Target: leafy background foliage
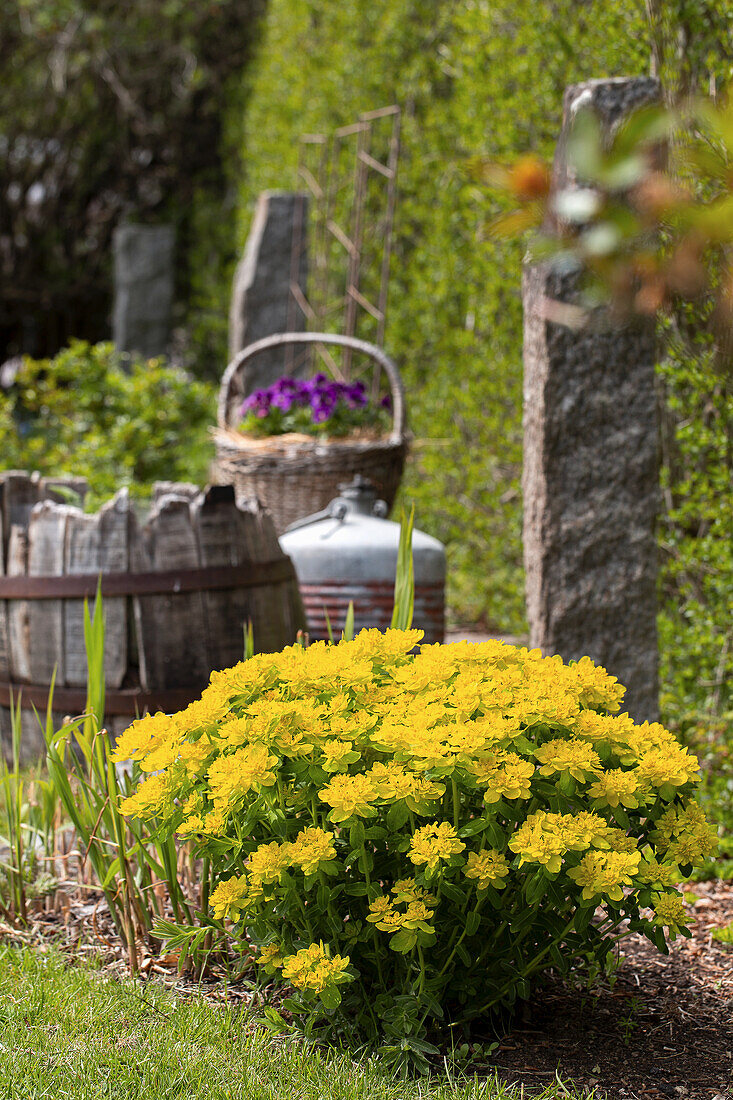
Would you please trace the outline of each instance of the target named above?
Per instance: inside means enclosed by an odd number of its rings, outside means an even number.
[[[524,617],[521,571],[521,340],[520,249],[479,240],[487,204],[464,170],[467,159],[481,150],[507,160],[528,148],[550,153],[559,129],[563,87],[577,79],[642,71],[649,65],[642,5],[558,2],[524,10],[510,3],[379,0],[355,7],[328,0],[271,0],[257,57],[247,76],[250,88],[243,138],[247,153],[240,228],[244,237],[253,200],[262,188],[294,186],[298,134],[331,130],[354,120],[360,112],[396,101],[404,107],[398,207],[386,345],[405,373],[415,446],[405,492],[415,503],[419,525],[447,542],[450,555],[451,603],[458,618],[510,631],[522,630]]]
[[[214,387],[160,361],[118,356],[112,344],[89,345],[78,340],[52,360],[36,361],[25,359],[11,397],[0,406],[0,450],[5,468],[37,470],[46,475],[65,473],[88,477],[92,491],[87,503],[94,508],[125,484],[137,495],[144,495],[156,480],[192,480],[204,484],[213,450],[209,430],[215,414]]]
[[[226,335],[220,296],[233,241],[224,228],[234,197],[228,165],[236,174],[240,158],[226,142],[226,110],[235,108],[261,0],[168,0],[164,3],[71,0],[0,0],[0,263],[0,357],[25,352],[41,356],[55,353],[71,336],[97,340],[109,335],[111,234],[121,219],[170,222],[177,228],[179,317],[196,339],[198,362],[218,372]]]

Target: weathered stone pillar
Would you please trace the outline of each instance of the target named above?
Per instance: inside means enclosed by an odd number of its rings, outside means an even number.
[[[172,307],[174,292],[174,231],[172,227],[127,224],[118,227],[113,234],[114,269],[113,340],[119,351],[136,352],[148,358],[166,354],[170,340]]]
[[[656,345],[653,321],[628,325],[592,323],[577,332],[547,319],[546,300],[572,302],[577,296],[577,281],[543,264],[525,268],[524,279],[524,548],[530,644],[572,660],[586,654],[605,667],[627,687],[624,707],[638,720],[658,718],[658,661],[656,619],[656,546],[654,528],[658,502],[657,431],[654,379]],[[575,186],[563,161],[564,140],[573,116],[580,105],[595,108],[607,133],[631,109],[659,98],[658,82],[644,79],[594,81],[568,87],[564,102],[564,123],[554,170],[558,186]]]
[[[307,236],[308,196],[300,193],[264,192],[259,196],[249,237],[234,277],[229,320],[229,351],[231,360],[245,346],[265,336],[288,331],[303,331],[306,326],[305,316],[292,289],[293,285],[304,292],[307,278]],[[290,362],[292,350],[274,349],[255,357],[247,367],[248,376],[244,383],[247,391],[267,386],[285,373],[292,373]]]

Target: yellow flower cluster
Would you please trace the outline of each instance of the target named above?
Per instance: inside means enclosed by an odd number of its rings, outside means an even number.
[[[284,958],[282,964],[283,977],[298,989],[319,994],[328,988],[350,980],[349,976],[344,973],[349,965],[349,958],[338,955],[329,956],[323,944],[313,944]]]
[[[479,890],[485,889],[488,885],[492,885],[497,889],[503,889],[506,884],[504,880],[509,873],[509,866],[504,856],[495,849],[487,849],[480,852],[469,852],[465,872],[466,877],[476,880],[476,885]]]
[[[250,888],[247,876],[243,875],[220,881],[212,892],[210,898],[212,909],[215,917],[221,920],[227,918],[237,922],[241,913],[247,906],[250,894]]]
[[[593,845],[599,848],[610,849],[614,831],[602,817],[588,812],[573,814],[559,814],[546,811],[537,811],[526,819],[511,837],[509,847],[519,858],[519,865],[526,863],[537,863],[546,867],[550,873],[560,872],[563,857],[570,851],[581,851]]]
[[[627,808],[635,808],[640,804],[636,793],[640,783],[633,771],[624,771],[619,769],[602,772],[596,776],[594,781],[588,789],[588,795],[598,807],[607,806],[614,808],[620,805]]]
[[[623,887],[632,885],[632,876],[638,871],[641,858],[641,852],[592,851],[584,855],[577,867],[569,869],[568,876],[582,887],[582,899],[588,900],[600,895],[606,896],[615,901],[620,901],[623,896]]]
[[[529,799],[531,795],[531,781],[535,773],[534,763],[522,759],[517,753],[501,751],[477,758],[469,763],[468,769],[480,787],[485,787],[484,800],[489,806],[505,798],[510,800],[521,799]]]
[[[434,928],[427,923],[432,917],[437,900],[432,894],[417,885],[414,879],[403,879],[394,884],[391,891],[391,897],[382,894],[370,903],[367,921],[376,925],[378,929],[394,934],[404,930],[415,933],[418,929],[430,935],[434,935]],[[398,909],[399,905],[405,905],[404,909]]]
[[[682,928],[686,927],[688,919],[683,898],[676,891],[652,895],[652,902],[655,914],[653,921],[654,924],[667,928],[671,939],[674,940]]]
[[[366,927],[369,937],[385,931],[395,952],[436,939],[442,913],[474,889],[513,898],[530,881],[563,874],[560,887],[569,896],[618,903],[630,890],[660,890],[656,919],[672,930],[679,925],[668,894],[679,868],[701,862],[715,851],[715,837],[691,794],[699,777],[697,760],[658,723],[636,724],[620,709],[624,691],[615,678],[586,658],[569,665],[538,651],[497,642],[421,646],[419,631],[364,631],[351,642],[288,647],[279,654],[261,654],[213,676],[201,698],[175,716],[156,714],[134,722],[117,743],[115,760],[137,760],[145,780],[122,804],[123,813],[157,819],[240,872],[219,881],[211,895],[212,910],[219,919],[264,922],[263,940],[278,939],[262,949],[259,961],[301,989],[320,993],[338,983],[349,961],[314,942],[323,934],[339,947],[335,913],[342,917],[349,954]],[[323,875],[335,875],[335,904],[324,891]],[[394,882],[392,889],[375,898],[375,884]]]
[[[307,875],[315,874],[321,865],[336,858],[336,851],[332,835],[317,827],[310,827],[303,830],[287,847],[291,864],[297,865]]]
[[[703,811],[697,803],[690,802],[684,808],[671,807],[659,820],[655,837],[657,850],[664,853],[666,861],[684,865],[690,864],[697,866],[716,853],[718,845],[718,838],[712,831]]]
[[[282,968],[284,960],[281,946],[277,944],[270,944],[262,947],[257,960],[257,964],[269,971]]]
[[[447,822],[431,823],[417,829],[412,837],[408,857],[414,865],[426,865],[429,870],[434,871],[441,861],[450,859],[453,855],[458,855],[465,849],[465,845],[458,837],[454,827]]]
[[[332,808],[329,816],[332,821],[339,822],[347,820],[355,815],[367,817],[375,813],[371,803],[377,800],[377,791],[369,775],[358,773],[353,775],[336,775],[320,793],[321,800],[329,804]]]
[[[296,865],[307,875],[315,874],[323,865],[335,859],[336,855],[333,835],[318,827],[307,827],[298,834],[294,841],[280,843],[275,841],[259,845],[249,857],[247,866],[250,884],[257,886],[275,883],[279,880],[282,872]]]
[[[294,866],[299,868],[305,875],[312,875],[330,864],[336,857],[333,835],[317,827],[308,827],[301,831],[292,842],[279,843],[275,841],[259,845],[251,854],[247,862],[246,874],[221,880],[211,894],[211,903],[216,917],[220,919],[227,917],[234,921],[238,921],[241,911],[253,908],[264,900],[263,886],[271,886],[278,883],[283,872]]]
[[[560,775],[568,775],[580,782],[584,782],[588,778],[593,778],[600,769],[600,760],[596,752],[584,741],[574,738],[569,740],[563,739],[554,739],[545,743],[536,750],[535,756],[540,765],[540,774],[545,776]]]

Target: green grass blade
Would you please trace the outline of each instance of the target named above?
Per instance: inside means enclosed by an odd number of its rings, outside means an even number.
[[[395,583],[394,608],[391,624],[392,628],[406,630],[410,628],[412,624],[414,605],[414,569],[412,547],[412,541],[414,522],[414,504],[408,517],[403,510],[401,517],[401,524]]]
[[[86,712],[88,716],[85,732],[91,741],[104,722],[105,699],[104,651],[105,643],[105,628],[103,603],[101,593],[101,578],[99,579],[93,613],[90,614],[88,601],[84,601],[84,635],[87,660],[87,693]]]
[[[343,630],[342,637],[345,641],[350,641],[354,639],[355,623],[354,606],[353,601],[350,601],[348,607],[347,613]]]
[[[329,640],[331,644],[335,644],[335,640],[333,631],[329,616],[326,608],[324,604],[323,611],[324,617],[326,625]]]

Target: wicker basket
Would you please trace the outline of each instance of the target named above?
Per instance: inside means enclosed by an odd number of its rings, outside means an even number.
[[[359,474],[371,481],[391,508],[401,479],[407,450],[404,391],[398,369],[392,360],[377,346],[352,337],[318,333],[286,333],[266,337],[243,349],[227,367],[220,389],[216,438],[217,455],[212,477],[216,482],[234,484],[238,496],[258,499],[270,512],[278,535],[295,521],[322,509],[338,494],[339,485]],[[303,435],[270,436],[266,442],[250,438],[234,430],[246,392],[242,367],[260,351],[288,344],[328,344],[348,348],[367,355],[384,370],[391,388],[393,421],[391,435],[380,439],[353,439],[322,441]]]

